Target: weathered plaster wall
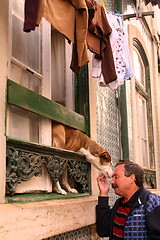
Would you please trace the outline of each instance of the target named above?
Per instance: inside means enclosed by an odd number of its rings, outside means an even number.
[[[56,200],[43,202],[20,204],[0,204],[0,215],[4,217],[0,217],[0,239],[7,240],[11,239],[14,240],[38,240],[60,234],[64,232],[69,231],[91,225],[95,223],[95,206],[97,203],[96,197],[91,197],[84,199]]]
[[[5,117],[6,91],[5,93],[6,89],[7,67],[7,61],[8,57],[7,53],[8,45],[8,1],[2,2],[4,1],[0,1],[0,27],[1,31],[0,44],[1,48],[0,53],[1,57],[0,58],[0,144],[0,193],[0,203],[4,202],[5,188],[5,177],[6,155],[6,147],[5,128]]]

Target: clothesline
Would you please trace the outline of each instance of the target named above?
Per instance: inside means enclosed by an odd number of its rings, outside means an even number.
[[[100,3],[100,4],[104,9],[106,12],[110,12],[115,15],[117,15],[121,17],[122,17],[122,14],[117,11],[118,10],[113,10],[110,8],[106,7],[104,1],[103,1],[101,2]]]
[[[101,2],[100,3],[100,4],[104,9],[106,12],[111,12],[112,14],[117,15],[123,18],[123,20],[124,20],[137,17],[140,18],[138,17],[151,16],[154,18],[154,11],[142,12],[141,11],[141,9],[138,10],[141,12],[141,14],[138,13],[136,9],[136,13],[128,14],[122,14],[117,11],[118,10],[113,10],[110,8],[106,7],[104,1],[103,1]],[[138,7],[140,8],[140,6]]]
[[[103,1],[100,4],[104,9],[106,13],[109,23],[112,29],[112,31],[110,35],[110,38],[112,50],[114,57],[114,61],[117,75],[117,79],[114,81],[108,84],[105,83],[102,72],[100,70],[101,66],[101,62],[99,60],[95,60],[93,55],[92,72],[92,76],[98,78],[99,80],[99,84],[102,86],[107,86],[113,89],[117,89],[119,85],[123,85],[125,79],[126,80],[130,80],[132,77],[134,73],[132,73],[131,61],[130,57],[129,48],[128,44],[125,38],[125,34],[123,30],[123,21],[127,19],[133,18],[141,16],[142,17],[146,16],[150,16],[154,17],[154,13],[153,11],[147,12],[141,12],[141,1],[139,1],[139,8],[138,8],[136,13],[132,14],[123,15],[118,12],[119,11],[114,11],[109,8],[106,7]],[[115,49],[112,42],[113,40],[113,30],[114,32],[116,31],[114,30],[119,31],[118,35],[119,34],[118,38],[120,38],[116,44],[121,47],[119,49]],[[115,30],[115,23],[112,25],[112,24],[109,20],[109,14],[113,14],[111,15],[116,17],[116,21],[120,22],[118,27],[117,25]],[[124,41],[126,41],[125,48],[126,48],[124,51],[124,46],[122,47]],[[117,58],[117,54],[116,50],[117,51],[121,52],[121,57],[119,53]],[[135,71],[139,70],[138,69],[137,67],[134,71]],[[121,32],[122,30],[123,34],[121,36]],[[126,56],[125,51],[127,51],[127,55]],[[127,62],[126,59],[125,59],[127,56]],[[121,29],[120,31],[117,29]]]
[[[100,78],[100,81],[112,88],[116,89],[119,84],[123,84],[124,80],[131,79],[132,76],[131,63],[128,44],[123,27],[124,16],[129,18],[129,15],[121,15],[118,11],[105,8],[104,2],[101,2],[101,6],[96,0],[82,0],[80,5],[73,6],[78,3],[73,0],[63,2],[63,6],[58,0],[53,1],[49,0],[47,6],[45,0],[41,0],[29,1],[25,0],[25,14],[24,31],[28,31],[35,30],[35,27],[39,25],[41,18],[44,17],[50,24],[67,38],[73,44],[71,67],[72,71],[79,72],[81,67],[89,61],[87,50],[89,50],[93,53],[96,59],[96,64],[98,64],[98,69],[99,73],[95,76]],[[31,21],[35,25],[30,26]],[[153,16],[152,12],[149,13]]]
[[[130,19],[131,18],[135,18],[136,17],[136,13],[132,13],[134,14],[129,14],[123,15],[123,20]],[[154,17],[154,11],[151,11],[147,12],[142,12],[142,17],[147,16],[152,16],[153,19]]]
[[[98,78],[100,86],[106,87],[105,86],[109,87],[113,89],[117,89],[119,85],[123,85],[124,84],[124,80],[129,80],[131,79],[133,75],[132,71],[130,54],[129,50],[128,41],[123,28],[123,18],[121,14],[117,11],[114,11],[105,7],[103,2],[101,2],[101,6],[104,8],[107,20],[112,30],[109,36],[109,39],[111,46],[114,62],[117,78],[113,81],[112,82],[107,84],[104,79],[103,75],[103,71],[101,69],[101,60],[97,59],[96,60],[96,56],[93,56],[92,65],[92,77],[97,78]]]

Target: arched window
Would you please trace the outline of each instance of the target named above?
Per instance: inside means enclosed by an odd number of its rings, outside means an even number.
[[[145,67],[142,59],[139,52],[138,53],[138,49],[134,48],[133,54],[134,60],[134,73],[137,81],[145,88]]]
[[[136,139],[138,142],[138,157],[142,166],[146,169],[151,170],[155,169],[154,152],[153,126],[152,121],[152,108],[151,97],[150,80],[149,63],[142,45],[141,44],[137,39],[134,39],[134,48],[133,52],[134,68],[135,81],[136,109],[136,122],[137,120],[136,127],[137,125],[136,134]]]

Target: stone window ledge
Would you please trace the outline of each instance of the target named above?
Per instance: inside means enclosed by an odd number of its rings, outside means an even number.
[[[0,211],[3,218],[0,219],[1,236],[3,240],[9,240],[7,239],[17,240],[24,239],[22,240],[35,239],[41,239],[49,237],[63,233],[67,231],[72,231],[76,229],[95,224],[95,207],[97,203],[97,196],[89,196],[91,197],[74,199],[64,200],[53,200],[42,202],[31,203],[1,204],[0,207]]]

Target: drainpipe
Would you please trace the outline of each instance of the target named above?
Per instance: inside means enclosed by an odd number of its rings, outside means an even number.
[[[124,81],[124,85],[120,86],[119,91],[119,105],[118,103],[119,109],[119,117],[120,135],[120,139],[121,157],[123,159],[129,159],[129,149],[128,132],[128,128],[127,113],[127,109],[126,92],[126,84]],[[115,0],[115,10],[122,14],[122,0]]]
[[[122,13],[122,0],[115,0],[115,10],[116,10],[120,13]]]
[[[122,159],[128,159],[129,161],[129,149],[128,132],[128,127],[127,112],[127,108],[126,91],[126,84],[124,81],[124,85],[120,86],[120,96],[119,103],[120,118],[120,122],[121,140],[122,155]]]

